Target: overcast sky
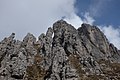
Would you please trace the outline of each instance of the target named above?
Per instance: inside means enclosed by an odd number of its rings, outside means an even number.
[[[118,48],[120,49],[120,26],[119,28],[120,22],[120,15],[119,17],[120,12],[119,7],[120,0],[0,0],[0,40],[4,38],[5,36],[9,36],[12,32],[15,32],[16,34],[16,38],[21,40],[28,32],[33,33],[37,38],[42,32],[46,32],[47,28],[52,26],[53,23],[58,20],[62,19],[62,17],[65,17],[65,20],[69,23],[70,23],[77,28],[84,22],[91,24],[94,24],[100,27],[100,28],[105,34],[109,40],[111,42]],[[112,37],[111,35],[112,33]]]

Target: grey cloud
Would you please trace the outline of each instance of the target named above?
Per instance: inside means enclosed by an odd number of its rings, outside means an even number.
[[[35,36],[39,36],[41,34],[39,33],[45,32],[48,27],[52,26],[52,25],[55,21],[60,19],[64,16],[68,17],[67,18],[71,16],[71,14],[75,14],[75,11],[74,6],[75,0],[49,0],[51,1],[45,0],[0,0],[0,32],[0,39],[2,39],[4,37],[9,35],[10,33],[15,32],[16,34],[17,39],[21,39],[29,32],[33,33]]]

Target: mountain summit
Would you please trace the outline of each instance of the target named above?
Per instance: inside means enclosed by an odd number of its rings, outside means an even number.
[[[21,41],[14,39],[16,33],[12,33],[9,37],[4,38],[0,43],[0,80],[120,80],[120,52],[113,44],[109,43],[109,42],[106,37],[100,30],[100,29],[95,26],[83,23],[80,28],[76,29],[65,21],[61,20],[59,20],[53,24],[53,27],[48,28],[46,34],[42,33],[38,38],[38,40],[37,41],[33,34],[29,33],[24,37],[23,41]]]

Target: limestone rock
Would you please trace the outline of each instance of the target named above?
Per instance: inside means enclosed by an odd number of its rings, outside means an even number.
[[[14,39],[16,33],[12,33],[9,37],[4,38],[0,43],[0,80],[113,80],[120,80],[120,50],[117,49],[113,44],[108,41],[106,37],[100,30],[100,29],[93,25],[86,24],[82,24],[80,28],[76,29],[70,24],[63,20],[59,20],[53,24],[53,27],[49,27],[45,35],[43,32],[38,38],[38,41],[36,38],[33,34],[29,33],[24,37],[23,41],[21,41]]]

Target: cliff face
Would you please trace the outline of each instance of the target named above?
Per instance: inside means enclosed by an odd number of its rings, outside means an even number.
[[[113,44],[109,43],[107,39],[103,33],[95,26],[92,26],[88,24],[82,24],[81,27],[76,30],[73,26],[69,24],[62,20],[61,20],[54,23],[52,28],[50,27],[46,33],[47,34],[42,34],[39,36],[37,42],[36,39],[32,34],[28,33],[23,40],[23,41],[16,40],[14,39],[15,35],[13,32],[9,37],[3,39],[0,43],[0,80],[100,80],[98,79],[107,80],[112,80],[112,79],[116,80],[120,80],[120,52]]]

